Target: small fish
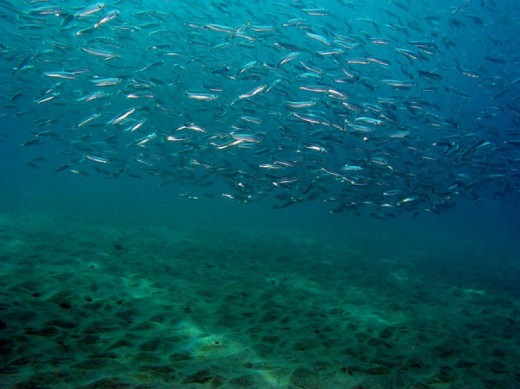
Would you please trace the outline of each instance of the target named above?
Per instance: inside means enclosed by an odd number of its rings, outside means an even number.
[[[105,60],[109,60],[117,57],[116,56],[113,52],[111,52],[101,49],[95,48],[83,47],[81,50],[91,55],[104,58]]]
[[[360,122],[373,125],[380,126],[385,122],[382,120],[369,117],[359,117],[354,120],[356,122]]]
[[[96,3],[87,7],[75,14],[76,19],[77,18],[84,18],[94,14],[104,9],[106,4],[102,3]]]
[[[301,109],[308,108],[312,107],[316,105],[316,101],[312,100],[308,101],[287,101],[283,103],[284,105],[285,106],[290,108]]]
[[[60,71],[57,71],[53,72],[45,72],[44,74],[49,77],[53,78],[70,79],[76,79],[76,74],[71,72]]]
[[[418,70],[418,74],[423,78],[433,80],[442,80],[443,76],[439,74],[434,72],[426,71],[422,70]]]
[[[126,119],[136,111],[136,109],[134,108],[130,108],[130,109],[108,121],[107,124],[111,125],[115,125],[120,123]]]
[[[218,95],[212,93],[198,92],[186,92],[187,97],[190,99],[202,101],[212,101],[217,99]]]
[[[238,96],[238,99],[248,99],[259,94],[265,90],[268,86],[267,84],[263,84],[254,88],[249,91]]]
[[[75,127],[78,128],[88,125],[88,124],[101,116],[101,114],[99,114],[95,113],[95,114],[90,115],[77,124]]]
[[[346,164],[340,169],[343,171],[359,171],[363,170],[363,168],[359,166],[355,165],[350,165]]]
[[[119,12],[117,10],[114,10],[110,11],[92,27],[97,28],[98,28],[102,25],[109,22],[119,16]]]
[[[301,53],[299,52],[292,52],[288,54],[281,58],[277,65],[279,67],[291,61],[292,61],[301,55]]]
[[[106,78],[96,78],[89,80],[97,86],[100,87],[113,86],[118,84],[121,83],[122,79],[115,77],[110,77]]]
[[[331,42],[325,37],[321,35],[308,32],[306,32],[306,35],[310,38],[319,42],[327,46],[331,46]]]
[[[2,146],[19,137],[21,163],[43,175],[49,164],[32,158],[50,152],[65,160],[53,168],[79,176],[98,174],[104,177],[157,178],[155,185],[174,192],[180,187],[206,188],[203,193],[180,193],[185,198],[200,200],[217,196],[242,204],[264,200],[278,209],[313,201],[329,207],[331,213],[351,212],[392,219],[407,211],[414,217],[419,212],[442,213],[453,207],[458,199],[479,201],[483,192],[496,199],[520,193],[520,102],[517,91],[520,79],[515,67],[518,62],[513,49],[516,21],[497,0],[482,1],[458,0],[446,11],[399,0],[385,2],[344,0],[332,2],[278,1],[276,11],[260,2],[218,1],[177,2],[175,15],[153,6],[138,9],[120,0],[113,3],[28,0],[24,2],[0,1],[0,17],[7,27],[0,51],[7,70],[3,88],[4,104],[0,116],[7,124],[0,131]]]
[[[97,163],[104,164],[108,164],[109,162],[110,161],[106,158],[104,158],[99,156],[89,155],[84,156],[89,160]]]
[[[237,77],[239,76],[245,72],[253,68],[257,63],[258,62],[254,60],[245,64],[240,68],[235,77]]]
[[[76,100],[76,101],[81,102],[87,101],[92,101],[100,99],[105,97],[109,97],[110,96],[108,93],[100,91],[97,91],[81,97]]]

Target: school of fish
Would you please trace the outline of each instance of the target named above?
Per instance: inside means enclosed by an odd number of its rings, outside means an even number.
[[[277,209],[308,201],[328,203],[331,212],[368,210],[374,217],[393,217],[405,211],[440,213],[454,206],[460,196],[478,201],[480,193],[488,191],[497,196],[519,191],[520,169],[520,63],[517,49],[520,21],[517,14],[498,14],[496,1],[465,0],[444,7],[428,1],[325,0],[249,1],[234,0],[168,1],[147,0],[94,2],[84,1],[1,0],[0,5],[2,88],[0,121],[16,123],[20,151],[32,150],[27,166],[54,174],[104,175],[108,178],[149,179],[162,190],[186,187],[177,194],[195,199],[218,196],[243,203],[269,199]],[[2,125],[0,142],[10,136],[13,128]]]

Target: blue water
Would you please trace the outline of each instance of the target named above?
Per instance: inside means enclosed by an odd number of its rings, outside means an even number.
[[[0,360],[0,386],[35,385],[39,387],[83,387],[197,385],[221,387],[518,387],[518,314],[520,182],[519,13],[516,1],[449,1],[427,2],[322,0],[318,2],[160,1],[32,1],[0,2],[0,182],[1,250],[0,340],[6,356]],[[149,365],[164,367],[164,360],[152,362],[130,349],[106,356],[117,366],[130,359],[127,370],[112,371],[92,362],[105,346],[87,346],[83,336],[98,325],[90,322],[88,299],[76,312],[68,310],[77,290],[92,294],[91,280],[114,301],[141,275],[137,288],[145,295],[149,284],[164,292],[146,296],[151,312],[162,315],[165,302],[179,295],[164,285],[182,283],[189,303],[172,308],[180,317],[193,309],[192,319],[171,320],[171,329],[156,329],[155,337],[176,344],[172,370],[150,375]],[[248,324],[227,319],[223,311],[227,303],[234,309],[233,284],[227,277],[241,285],[243,296],[254,296]],[[331,338],[308,341],[324,349],[300,350],[303,327],[289,334],[280,329],[314,321],[316,311],[324,313],[319,328]],[[226,352],[214,352],[205,344],[212,334],[237,333]],[[264,319],[268,304],[291,312],[291,318]],[[127,329],[138,349],[154,330]],[[91,260],[106,270],[100,275],[80,276]],[[85,323],[73,329],[51,323],[54,317]],[[265,343],[253,334],[266,332],[278,340],[266,352]],[[365,307],[349,319],[338,313],[351,304]],[[407,334],[424,333],[422,355]],[[331,346],[342,332],[353,330],[358,343],[347,339]],[[107,329],[103,339],[117,338],[126,325]],[[136,291],[126,303],[145,313]],[[32,317],[20,313],[37,308],[36,297],[47,308]],[[113,306],[98,308],[107,317],[123,315]],[[172,257],[182,271],[164,274]],[[63,330],[61,339],[51,330],[34,335],[37,327]],[[342,276],[354,287],[343,295]],[[169,339],[171,331],[184,334],[179,342]],[[288,362],[285,374],[277,370],[282,364],[275,355]],[[50,378],[52,369],[59,368],[63,376]],[[468,340],[451,339],[469,330]],[[35,352],[14,344],[35,344]],[[285,285],[270,295],[269,285]],[[156,322],[142,312],[141,322]],[[56,274],[42,283],[42,274]],[[456,343],[456,353],[445,345]]]

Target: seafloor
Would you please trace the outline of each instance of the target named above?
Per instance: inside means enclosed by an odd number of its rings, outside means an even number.
[[[520,388],[520,295],[518,287],[520,264],[513,258],[456,241],[422,249],[406,243],[377,247],[362,240],[326,240],[302,231],[188,226],[96,222],[46,214],[4,215],[0,217],[0,388],[474,388]]]

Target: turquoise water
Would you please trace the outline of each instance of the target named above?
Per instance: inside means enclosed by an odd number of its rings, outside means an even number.
[[[241,2],[142,2],[0,2],[0,28],[5,37],[0,56],[0,388],[518,388],[520,264],[518,94],[518,14],[515,2],[420,2],[411,6],[398,1]]]
[[[156,196],[125,202],[108,191],[101,195],[70,193],[66,196],[19,199],[2,212],[1,235],[2,243],[2,382],[5,387],[215,387],[291,388],[296,387],[428,387],[437,388],[466,387],[513,388],[517,386],[518,334],[518,243],[513,240],[517,220],[499,204],[460,207],[443,216],[381,220],[361,216],[320,214],[311,207],[275,210],[257,205],[219,204],[220,199],[160,201]]]

